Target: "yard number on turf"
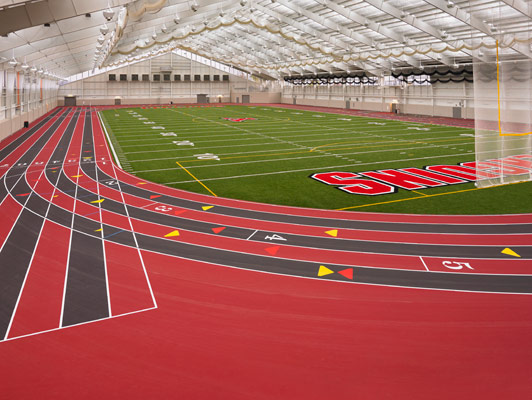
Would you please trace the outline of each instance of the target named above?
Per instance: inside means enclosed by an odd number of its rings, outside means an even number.
[[[219,157],[211,153],[204,153],[206,154],[201,154],[193,155],[199,160],[220,160]]]

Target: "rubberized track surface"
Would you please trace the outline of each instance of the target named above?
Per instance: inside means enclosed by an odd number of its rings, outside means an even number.
[[[435,216],[358,213],[291,208],[216,198],[185,192],[140,180],[113,166],[97,113],[83,108],[57,108],[27,129],[0,143],[0,349],[2,360],[2,393],[9,398],[201,398],[240,399],[469,398],[525,398],[532,390],[529,362],[532,358],[532,215],[470,216]],[[510,247],[520,258],[501,251]]]

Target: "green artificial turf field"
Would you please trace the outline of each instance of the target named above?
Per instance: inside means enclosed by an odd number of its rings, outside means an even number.
[[[410,191],[400,188],[394,193],[376,196],[350,194],[311,178],[311,174],[323,172],[346,172],[357,173],[384,169],[418,167],[440,164],[451,165],[474,160],[474,133],[472,129],[280,108],[259,106],[222,106],[218,107],[128,108],[101,111],[101,115],[122,167],[140,178],[193,192],[282,205],[358,211],[410,213],[457,214],[532,213],[532,181],[483,189],[476,189],[472,182]],[[239,122],[227,119],[251,118]]]

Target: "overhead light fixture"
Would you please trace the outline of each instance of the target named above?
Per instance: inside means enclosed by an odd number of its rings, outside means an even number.
[[[35,73],[37,70],[38,69],[34,66],[33,66],[30,68],[30,72]]]
[[[100,32],[105,36],[109,31],[109,29],[107,25],[105,23],[104,25],[100,27]]]
[[[103,44],[105,40],[105,37],[102,35],[101,35],[97,38],[97,42],[100,44]]]
[[[161,29],[161,30],[163,33],[167,33],[168,32],[168,28],[167,28],[166,24],[163,23],[163,25]]]
[[[180,17],[176,14],[173,20],[175,24],[179,24],[180,22]]]
[[[442,39],[444,40],[448,37],[448,33],[444,30],[441,30],[440,33]]]
[[[14,57],[8,61],[8,64],[12,67],[14,68],[15,67],[18,65],[18,62]]]
[[[241,0],[240,3],[240,4],[242,7],[246,6],[247,2],[247,0]]]
[[[194,1],[191,6],[191,10],[194,12],[197,12],[199,8],[199,6],[196,0],[194,0]]]
[[[447,8],[452,9],[455,5],[455,3],[453,1],[449,0],[447,0]]]
[[[104,10],[103,13],[104,18],[108,21],[111,21],[113,18],[115,13],[110,7],[109,2],[108,5],[108,9]]]

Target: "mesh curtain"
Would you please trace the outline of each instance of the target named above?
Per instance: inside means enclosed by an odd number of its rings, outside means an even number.
[[[523,181],[532,180],[532,146],[532,64],[530,56],[530,24],[524,32],[514,36],[520,40],[511,45],[520,51],[517,52],[507,47],[514,37],[497,31],[497,27],[507,23],[508,15],[504,17],[496,5],[492,10],[492,19],[485,22],[496,32],[492,39],[484,39],[484,43],[495,45],[491,48],[481,47],[473,51],[475,122],[475,146],[477,173],[476,187],[486,187]],[[472,38],[475,49],[481,41]],[[532,7],[532,3],[528,3],[529,11]]]

